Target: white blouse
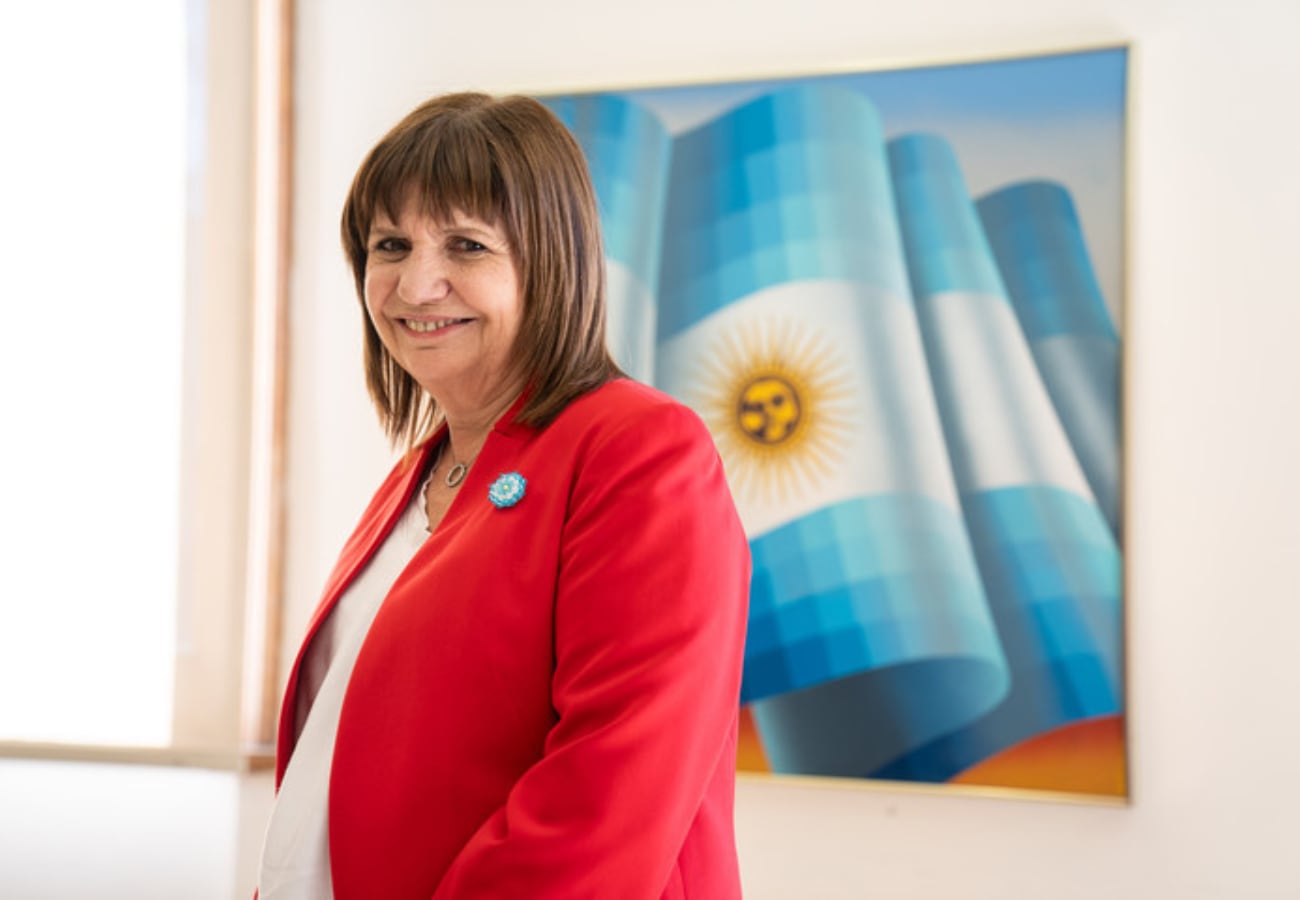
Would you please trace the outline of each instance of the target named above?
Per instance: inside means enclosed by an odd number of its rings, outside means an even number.
[[[333,751],[344,694],[366,633],[393,583],[428,536],[422,490],[416,494],[397,525],[318,630],[301,664],[299,693],[306,698],[315,695],[276,797],[264,841],[259,877],[259,900],[321,900],[333,897],[328,848],[328,791]]]

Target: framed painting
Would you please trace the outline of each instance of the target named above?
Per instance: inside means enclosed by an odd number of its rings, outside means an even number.
[[[1121,483],[1121,390],[1127,49],[1108,47],[982,62],[541,97],[578,137],[594,175],[606,241],[612,350],[626,371],[691,405],[712,430],[749,537],[754,565],[742,695],[740,769],[780,775],[1002,788],[1114,800],[1126,798]]]

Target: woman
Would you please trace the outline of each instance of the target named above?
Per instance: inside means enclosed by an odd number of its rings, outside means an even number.
[[[580,149],[564,127],[535,100],[460,93],[419,106],[374,147],[356,175],[343,215],[343,238],[365,314],[365,361],[369,389],[389,436],[410,448],[378,490],[331,575],[288,684],[279,733],[276,804],[263,854],[261,897],[364,898],[739,898],[732,815],[736,724],[749,572],[747,548],[713,443],[698,417],[666,396],[622,377],[605,348],[603,254],[594,197]]]

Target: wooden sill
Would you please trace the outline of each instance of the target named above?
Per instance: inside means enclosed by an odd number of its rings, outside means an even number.
[[[216,748],[191,748],[175,746],[136,746],[73,744],[14,741],[0,741],[0,759],[21,759],[74,762],[89,762],[199,768],[247,773],[271,770],[274,766],[274,750],[269,746],[224,749]]]

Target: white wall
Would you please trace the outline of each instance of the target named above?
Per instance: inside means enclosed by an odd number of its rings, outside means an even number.
[[[747,895],[752,898],[1237,898],[1300,897],[1295,749],[1300,742],[1300,505],[1297,348],[1300,302],[1292,275],[1300,234],[1300,132],[1295,111],[1300,100],[1300,5],[1288,0],[983,0],[910,0],[906,3],[662,0],[652,5],[583,0],[465,3],[323,0],[301,6],[294,334],[290,633],[300,631],[329,563],[388,460],[363,392],[359,368],[359,317],[338,246],[336,220],[347,182],[362,153],[385,128],[425,95],[452,89],[547,91],[780,74],[1122,41],[1132,42],[1131,229],[1127,353],[1129,683],[1133,804],[1125,809],[746,781],[740,787],[738,825]]]

